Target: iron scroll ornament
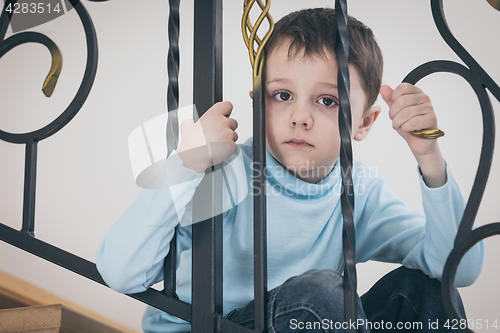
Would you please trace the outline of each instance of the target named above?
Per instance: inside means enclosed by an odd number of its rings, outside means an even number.
[[[471,86],[478,98],[482,112],[483,134],[482,147],[477,171],[473,186],[454,242],[454,247],[449,255],[444,268],[442,278],[442,296],[444,305],[449,317],[458,320],[462,319],[458,311],[454,297],[454,281],[458,266],[462,258],[469,249],[481,240],[491,236],[500,234],[500,222],[487,224],[472,231],[473,225],[485,188],[491,167],[493,157],[495,134],[494,115],[492,106],[486,88],[500,101],[500,88],[458,41],[453,35],[445,18],[442,0],[431,0],[431,8],[435,23],[443,39],[468,67],[452,61],[443,60],[431,61],[417,67],[406,76],[403,81],[414,84],[428,75],[439,72],[445,72],[457,74],[466,80]],[[458,328],[462,332],[473,332],[470,328]],[[500,10],[497,6],[493,7]]]
[[[95,29],[88,13],[79,0],[71,0],[71,4],[75,9],[82,23],[85,32],[87,43],[87,62],[82,82],[74,98],[65,111],[49,124],[37,130],[26,133],[11,133],[0,130],[0,139],[11,143],[26,144],[25,173],[25,185],[23,209],[23,223],[22,232],[34,236],[34,222],[37,150],[38,142],[56,133],[72,120],[81,108],[90,92],[96,75],[98,54],[97,38]],[[0,58],[16,46],[31,42],[43,44],[48,48],[52,56],[52,66],[44,85],[44,92],[49,98],[54,89],[62,66],[62,57],[55,43],[45,35],[35,32],[24,32],[15,34],[4,40],[6,31],[12,16],[6,9],[9,5],[13,6],[18,0],[7,0],[0,18]]]
[[[0,140],[17,144],[26,144],[25,177],[23,212],[23,228],[19,231],[0,223],[0,240],[26,251],[101,284],[107,286],[97,269],[95,263],[89,261],[34,237],[35,196],[36,182],[37,147],[39,141],[44,139],[56,133],[72,120],[80,110],[89,94],[97,72],[98,48],[96,32],[90,16],[80,0],[69,0],[81,20],[85,32],[87,45],[87,62],[82,82],[75,96],[65,111],[49,124],[42,128],[31,132],[14,134],[0,130]],[[54,42],[45,35],[34,32],[24,32],[15,34],[4,40],[5,35],[13,14],[6,11],[7,6],[16,4],[18,0],[7,0],[0,16],[0,58],[9,51],[15,47],[22,44],[32,42],[43,44],[50,50],[53,57],[52,65],[47,81],[53,85],[58,74],[54,69],[60,69],[62,65],[56,58],[62,59],[60,52]],[[184,302],[170,298],[151,288],[150,288],[144,292],[128,295],[145,303],[171,313],[187,321],[191,320],[191,306]],[[107,0],[88,0],[94,2],[102,2]]]

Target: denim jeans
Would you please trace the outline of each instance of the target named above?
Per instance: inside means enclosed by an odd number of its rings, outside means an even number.
[[[445,312],[441,297],[441,285],[439,281],[430,278],[420,271],[401,267],[385,275],[365,294],[361,298],[357,297],[357,311],[358,321],[351,323],[344,321],[343,276],[336,271],[327,269],[319,270],[310,270],[301,275],[290,278],[283,284],[268,292],[267,321],[269,333],[302,332],[343,332],[348,327],[356,327],[360,333],[395,331],[408,332],[454,332],[443,327],[448,317]],[[254,329],[254,301],[241,308],[235,309],[227,314],[226,318],[246,328]],[[460,313],[465,319],[465,312],[458,291],[454,291]]]

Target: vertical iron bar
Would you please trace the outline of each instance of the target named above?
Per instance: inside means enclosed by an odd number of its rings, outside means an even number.
[[[351,129],[351,115],[349,95],[350,95],[350,78],[348,65],[349,55],[349,39],[347,25],[348,16],[346,0],[335,0],[335,10],[337,25],[336,53],[338,65],[339,116],[339,129],[341,142],[340,153],[340,161],[342,177],[342,184],[341,205],[343,220],[343,231],[342,238],[343,242],[344,264],[344,295],[345,321],[349,323],[357,321],[357,309],[356,294],[357,284],[355,254],[355,233],[353,216],[354,204],[354,192],[352,180],[352,164]],[[357,328],[351,328],[350,324],[345,331],[351,333],[357,332]]]
[[[170,247],[168,255],[164,258],[164,286],[163,293],[168,296],[178,299],[176,292],[176,259],[177,255],[176,244],[176,232],[174,229],[174,234],[170,242]]]
[[[222,214],[216,216],[217,212],[222,212],[222,177],[221,172],[215,172],[215,167],[212,167],[212,171],[199,185],[193,198],[193,221],[199,221],[199,216],[207,216],[206,211],[211,212],[211,218],[192,225],[193,252],[192,283],[192,322],[191,333],[198,333],[217,332],[217,320],[222,314],[223,307],[222,300]],[[194,61],[193,100],[200,117],[215,103],[222,100],[222,0],[194,0]]]
[[[21,232],[22,232],[34,237],[35,202],[36,192],[36,178],[37,156],[37,140],[31,140],[26,143],[25,170],[24,192],[23,205],[23,219]]]
[[[178,130],[178,113],[179,89],[178,82],[180,57],[179,56],[179,33],[180,29],[179,10],[180,0],[169,0],[169,7],[168,36],[169,37],[168,64],[168,83],[167,98],[168,116],[166,132],[167,146],[167,157],[177,148],[179,135]],[[169,252],[164,261],[164,288],[163,292],[168,296],[178,298],[176,294],[176,233],[174,229],[174,235],[170,242],[170,247]]]
[[[266,177],[265,172],[266,158],[265,117],[265,79],[263,74],[254,78],[253,98],[253,148],[254,162],[258,167],[253,169],[254,207],[254,283],[255,315],[255,329],[259,332],[266,332],[267,292],[267,232],[266,225],[267,221],[266,214]]]
[[[169,0],[169,11],[168,32],[169,46],[167,62],[168,72],[168,79],[167,102],[168,111],[167,130],[167,156],[169,156],[173,150],[177,148],[179,134],[178,131],[178,114],[177,114],[179,98],[179,87],[178,83],[180,59],[179,54],[179,35],[180,27],[179,12],[180,0]]]

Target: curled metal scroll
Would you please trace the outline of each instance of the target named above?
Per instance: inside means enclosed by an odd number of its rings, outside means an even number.
[[[455,302],[454,293],[454,281],[458,266],[462,258],[469,249],[480,241],[488,237],[500,234],[500,223],[491,223],[472,230],[473,225],[486,185],[492,162],[495,136],[494,115],[491,103],[486,88],[500,101],[500,88],[465,49],[452,34],[445,19],[442,0],[431,0],[431,7],[435,23],[442,37],[450,47],[462,60],[468,67],[452,61],[432,61],[419,66],[409,73],[403,81],[414,84],[426,76],[438,72],[445,72],[457,74],[466,80],[472,87],[478,98],[482,112],[483,132],[482,148],[478,167],[474,183],[454,243],[454,247],[449,255],[444,268],[442,279],[442,295],[445,308],[451,319],[462,319]],[[463,332],[474,332],[468,328],[459,328]],[[495,1],[487,1],[496,8]]]
[[[347,5],[346,0],[335,0],[335,12],[337,24],[337,31],[335,51],[338,64],[338,77],[337,81],[339,96],[339,129],[341,142],[340,153],[340,163],[342,179],[341,207],[343,219],[343,225],[342,240],[344,259],[344,292],[345,322],[355,322],[357,318],[356,297],[357,283],[355,253],[355,233],[353,216],[354,206],[354,197],[352,175],[351,117],[350,101],[349,97],[350,93],[350,81],[348,64],[349,54],[349,37],[347,27]],[[349,327],[345,332],[357,332],[357,329]]]
[[[98,53],[95,29],[88,13],[80,1],[71,0],[71,3],[77,12],[84,28],[87,44],[87,63],[82,82],[73,100],[63,113],[50,123],[42,128],[28,133],[10,133],[0,129],[0,139],[11,143],[26,144],[25,175],[25,184],[23,210],[23,223],[22,232],[34,236],[35,197],[36,179],[37,143],[42,140],[54,134],[71,121],[81,108],[90,92],[97,70],[97,61]],[[51,68],[43,86],[44,93],[49,97],[54,90],[62,65],[62,57],[60,51],[52,40],[43,34],[32,32],[26,32],[15,34],[4,40],[5,34],[12,15],[6,11],[7,6],[15,4],[16,0],[6,1],[0,20],[0,58],[16,46],[31,42],[43,44],[48,48],[52,56],[52,63]]]
[[[32,140],[40,141],[54,134],[67,124],[78,112],[85,101],[91,89],[97,69],[97,39],[94,26],[87,11],[79,1],[75,0],[70,0],[77,12],[84,28],[87,44],[87,63],[82,82],[78,91],[70,104],[62,114],[49,124],[38,130],[27,133],[14,134],[0,130],[0,139],[12,143],[25,143]],[[10,20],[10,15],[5,15],[6,11],[4,7],[0,21],[0,37],[3,39],[0,42],[0,58],[9,51],[18,45],[31,42],[43,44],[47,47],[53,56],[62,58],[55,44],[50,38],[42,34],[33,32],[26,32],[15,34],[4,40],[5,32]],[[52,74],[52,69],[56,60],[53,57],[53,63],[48,76],[45,82],[54,82],[56,71]],[[5,6],[16,1],[6,1]]]
[[[45,242],[34,237],[35,193],[36,177],[37,145],[38,141],[42,140],[54,134],[71,121],[81,108],[90,92],[97,71],[98,53],[96,32],[89,15],[80,0],[69,0],[79,16],[85,32],[87,47],[87,62],[82,82],[73,100],[63,113],[51,123],[40,129],[29,133],[14,134],[0,130],[0,139],[11,143],[26,144],[25,179],[23,213],[23,228],[19,231],[0,223],[0,240],[4,241],[23,250],[31,253],[101,284],[106,285],[99,273],[95,264],[91,262]],[[10,22],[11,15],[4,9],[10,4],[14,4],[18,0],[7,0],[0,17],[0,57],[16,46],[24,43],[33,42],[41,43],[51,49],[55,45],[46,35],[30,32],[19,33],[11,36],[7,39],[3,40]],[[168,297],[149,287],[145,292],[128,295],[134,298],[163,310],[187,321],[191,320],[191,306],[184,302]],[[106,0],[88,0],[96,2],[102,2]]]

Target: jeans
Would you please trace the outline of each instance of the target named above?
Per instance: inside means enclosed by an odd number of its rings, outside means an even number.
[[[357,297],[357,311],[358,321],[350,323],[344,321],[343,276],[336,271],[327,269],[319,270],[310,270],[301,275],[290,278],[283,284],[268,292],[267,323],[269,333],[302,332],[343,332],[347,327],[351,328],[356,327],[360,333],[395,331],[406,332],[454,332],[443,326],[448,318],[441,299],[441,283],[437,280],[430,278],[420,271],[401,267],[385,275],[365,294],[361,298]],[[246,328],[254,329],[254,301],[241,308],[235,309],[227,314],[226,318]],[[465,318],[465,312],[458,291],[455,290],[456,303],[463,318]]]

